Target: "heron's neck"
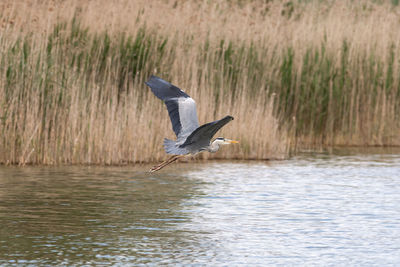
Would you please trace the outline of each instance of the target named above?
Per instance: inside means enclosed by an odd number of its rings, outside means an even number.
[[[210,145],[208,148],[208,150],[209,152],[214,153],[218,151],[220,147],[220,141],[218,140],[214,140]]]

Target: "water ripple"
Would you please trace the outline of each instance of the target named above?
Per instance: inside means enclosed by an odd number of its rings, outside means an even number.
[[[340,265],[395,266],[400,264],[400,156],[393,154],[341,154],[333,155],[308,153],[287,161],[266,163],[238,163],[218,162],[206,164],[179,164],[155,174],[149,174],[141,170],[146,168],[56,167],[0,168],[0,265],[158,265],[258,266],[273,265],[307,265],[311,266]]]

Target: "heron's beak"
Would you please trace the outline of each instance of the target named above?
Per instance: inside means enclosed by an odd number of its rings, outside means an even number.
[[[225,140],[228,142],[232,144],[233,143],[239,143],[239,141],[233,140]]]

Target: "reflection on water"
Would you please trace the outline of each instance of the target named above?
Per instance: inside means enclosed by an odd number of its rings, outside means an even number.
[[[400,154],[354,154],[348,153],[333,155],[308,153],[287,161],[266,163],[237,163],[215,162],[207,164],[177,164],[158,173],[146,174],[147,166],[142,168],[63,167],[0,167],[0,265],[43,264],[75,265],[92,264],[157,264],[244,265],[306,264],[311,265],[400,265]]]

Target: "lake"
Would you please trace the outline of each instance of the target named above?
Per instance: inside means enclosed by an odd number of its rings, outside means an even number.
[[[156,173],[148,173],[149,166],[125,167],[87,167],[83,166],[43,167],[0,167],[0,265],[65,265],[133,265],[260,266],[286,265],[315,266],[337,265],[344,266],[400,266],[400,151],[388,150],[373,151],[342,151],[331,153],[302,153],[286,161],[267,162],[247,161],[192,163],[180,163],[171,165]]]

